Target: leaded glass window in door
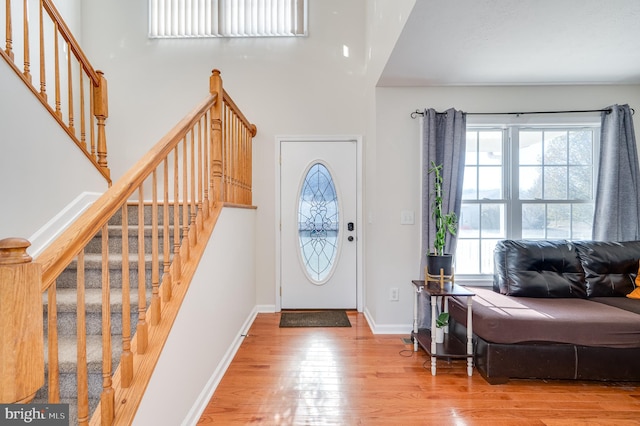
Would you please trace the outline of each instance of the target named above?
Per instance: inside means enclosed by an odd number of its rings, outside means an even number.
[[[325,165],[321,163],[315,163],[309,169],[304,178],[298,202],[298,231],[301,257],[305,271],[310,280],[316,284],[322,284],[328,279],[333,269],[338,254],[339,218],[339,206],[336,188],[331,174]]]

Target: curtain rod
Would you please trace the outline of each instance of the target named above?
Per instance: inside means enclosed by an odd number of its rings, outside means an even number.
[[[512,112],[490,113],[476,113],[470,112],[466,115],[516,115],[539,114],[547,114],[570,113],[581,113],[602,112],[606,112],[607,114],[611,112],[611,108],[606,108],[604,109],[582,110],[551,111],[546,111],[524,112]],[[418,115],[423,116],[425,112],[421,112],[418,108],[410,114],[411,118],[415,119]],[[632,107],[631,110],[632,114],[635,114],[635,111]],[[445,114],[444,113],[437,113],[439,114]]]

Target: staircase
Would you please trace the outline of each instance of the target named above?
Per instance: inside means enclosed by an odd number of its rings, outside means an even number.
[[[73,261],[57,279],[57,308],[59,347],[60,402],[70,404],[70,424],[78,424],[77,408],[77,261]],[[85,248],[85,297],[87,356],[89,403],[89,414],[93,413],[100,399],[102,388],[102,262],[101,254],[102,236],[99,232]],[[110,219],[108,228],[111,321],[112,373],[118,367],[122,350],[122,337],[121,333],[122,327],[122,216],[119,211]],[[134,336],[138,317],[138,238],[139,234],[137,206],[128,206],[128,219],[130,303],[131,336]],[[151,253],[152,249],[151,206],[145,206],[144,246],[146,255],[145,268],[146,308],[151,300]],[[34,403],[48,403],[47,388],[46,384],[38,393]],[[158,276],[162,276],[162,258],[163,236],[160,228],[158,242],[160,257]],[[47,323],[48,307],[46,293],[43,299],[44,307],[44,332],[47,337]],[[173,226],[169,227],[170,242],[173,234]],[[163,208],[159,206],[159,216],[161,217]],[[170,226],[174,215],[170,213]]]
[[[21,237],[0,238],[0,280],[3,290],[3,309],[0,317],[1,345],[15,345],[14,351],[5,351],[1,360],[4,371],[16,371],[0,378],[0,402],[70,403],[71,424],[95,425],[128,424],[132,422],[213,231],[223,206],[248,207],[252,206],[252,141],[258,129],[247,119],[223,87],[219,70],[214,69],[209,78],[209,93],[142,157],[33,259],[27,253],[28,241]],[[98,133],[103,136],[106,113],[106,84],[94,88],[94,97],[104,111],[96,112]],[[145,288],[138,312],[138,278],[144,270]],[[102,165],[101,143],[97,143],[99,160],[93,159],[108,178],[108,169]],[[133,200],[150,200],[148,204],[141,203],[143,226],[137,226],[139,204]],[[166,213],[163,204],[177,203],[175,212]],[[0,50],[0,54],[14,69],[13,60]],[[127,212],[127,225],[123,230],[121,214]],[[110,331],[109,336],[103,335],[103,323]],[[138,268],[139,256],[143,257],[142,270]],[[128,305],[131,313],[121,318]],[[143,253],[137,254],[143,240]],[[173,230],[180,230],[178,239]],[[101,309],[106,302],[110,309]],[[77,288],[78,280],[85,284]],[[123,238],[125,228],[129,237]],[[47,179],[46,173],[38,178]]]

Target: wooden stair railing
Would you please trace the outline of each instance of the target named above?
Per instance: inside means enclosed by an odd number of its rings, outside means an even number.
[[[102,72],[94,69],[51,0],[28,1],[6,0],[4,10],[0,10],[0,29],[4,26],[5,41],[4,46],[0,46],[0,55],[10,66],[36,96],[59,124],[110,184],[110,173],[107,162],[107,149],[105,127],[105,122],[108,115],[107,82]],[[30,22],[30,16],[38,16],[37,25]],[[37,78],[32,75],[37,72]]]
[[[77,262],[77,371],[78,393],[77,412],[78,424],[131,424],[157,361],[223,205],[251,207],[251,160],[252,140],[257,128],[249,122],[224,90],[219,71],[214,70],[210,78],[210,96],[185,117],[121,178],[116,182],[35,260],[42,272],[39,300],[46,300],[48,305],[46,322],[47,396],[49,403],[60,402],[59,364],[58,357],[57,278],[73,262]],[[87,366],[87,343],[84,317],[85,249],[95,235],[101,235],[102,289],[102,391],[94,415],[89,414]],[[111,320],[111,286],[108,224],[118,211],[122,216],[122,327],[117,331]],[[128,236],[129,212],[132,207],[137,210],[139,228],[137,246],[130,250]],[[121,335],[122,349],[117,370],[113,371],[113,336]],[[129,261],[134,259],[137,250],[138,275],[137,295],[130,280]],[[130,308],[136,302],[138,315],[135,334],[131,337]],[[151,250],[145,250],[145,222],[151,224]],[[146,279],[145,266],[151,264],[150,285]],[[0,267],[6,254],[0,241]],[[24,249],[20,243],[11,253]],[[150,292],[150,304],[145,304]],[[14,401],[0,400],[4,404]],[[10,386],[0,381],[0,386]]]

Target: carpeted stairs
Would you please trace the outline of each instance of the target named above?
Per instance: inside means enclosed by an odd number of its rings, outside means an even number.
[[[77,424],[77,387],[76,366],[77,362],[76,331],[77,318],[76,300],[77,263],[75,259],[57,280],[57,310],[59,343],[60,403],[70,403],[70,425]],[[90,414],[94,411],[99,401],[102,388],[102,288],[101,232],[85,248],[85,288],[87,347],[88,381]],[[122,216],[119,211],[109,222],[109,270],[111,294],[112,366],[112,374],[116,369],[119,363],[122,348]],[[131,305],[131,336],[133,337],[138,318],[138,206],[129,206],[128,211],[129,266]],[[148,308],[151,295],[151,253],[152,249],[151,206],[145,206],[145,274],[147,301]],[[163,268],[162,256],[163,250],[162,229],[159,229],[158,251],[159,255],[159,276],[161,281]],[[46,380],[45,385],[38,393],[33,402],[46,404],[48,397]],[[45,349],[47,332],[47,297],[45,292],[43,296],[44,308]],[[171,226],[169,233],[170,237],[170,252],[173,251],[173,230]],[[159,211],[160,224],[163,212],[161,205]],[[171,212],[170,219],[174,218]]]

